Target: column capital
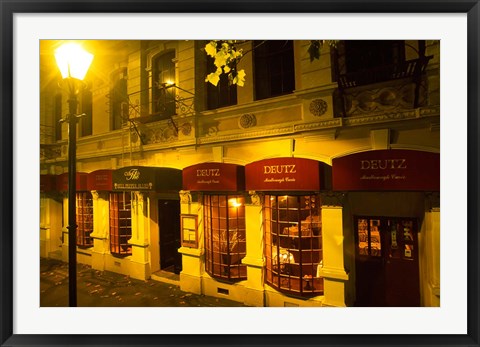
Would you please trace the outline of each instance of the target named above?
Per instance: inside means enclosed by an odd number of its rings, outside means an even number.
[[[439,210],[440,208],[440,192],[426,192],[425,195],[426,202],[427,206],[426,206],[428,210]]]
[[[99,192],[96,190],[92,190],[91,192],[93,200],[98,200],[99,196]]]
[[[253,190],[248,192],[250,197],[250,205],[259,206],[261,206],[264,195],[264,193],[255,191],[254,192]]]
[[[322,205],[322,207],[330,206],[334,206],[343,207],[347,193],[343,192],[323,192],[319,195],[321,195]]]
[[[190,204],[192,201],[192,196],[190,191],[188,190],[180,190],[179,193],[180,198],[180,202],[186,204]]]
[[[139,191],[135,191],[134,194],[136,199],[139,203],[143,203],[145,199],[145,197],[148,193],[143,192]]]

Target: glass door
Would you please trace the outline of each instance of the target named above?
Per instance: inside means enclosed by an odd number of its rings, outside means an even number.
[[[390,217],[355,217],[356,267],[356,306],[409,306],[414,307],[420,305],[418,258],[418,245],[416,220],[412,218]]]

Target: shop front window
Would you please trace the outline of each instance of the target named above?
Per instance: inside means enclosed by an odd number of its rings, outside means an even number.
[[[206,268],[207,273],[215,278],[231,282],[246,279],[246,265],[242,264],[241,260],[246,254],[245,212],[244,197],[239,195],[205,195],[204,197]]]
[[[111,254],[119,256],[126,256],[132,254],[131,246],[128,241],[131,237],[131,198],[130,193],[124,192],[120,193],[110,193],[109,200],[110,236],[110,250]]]
[[[93,230],[93,203],[92,194],[89,192],[76,192],[76,205],[77,223],[76,242],[77,246],[84,247],[89,247],[93,246],[93,240],[90,235]]]
[[[266,282],[273,287],[285,293],[302,296],[315,296],[323,293],[323,279],[320,275],[323,264],[321,217],[321,203],[318,195],[304,195],[300,196],[286,195],[266,195],[264,206],[265,247],[266,263]]]

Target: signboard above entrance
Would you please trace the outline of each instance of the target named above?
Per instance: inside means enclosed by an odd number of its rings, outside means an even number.
[[[245,188],[245,168],[242,166],[233,164],[209,162],[210,163],[203,163],[187,167],[183,169],[183,189],[194,191],[243,191]]]
[[[169,168],[135,166],[134,166],[129,166],[113,171],[112,175],[113,187],[113,191],[142,191],[146,190],[159,192],[162,191],[180,191],[182,188],[182,171],[177,169]]]
[[[358,153],[338,158],[332,159],[333,185],[333,189],[343,191],[440,191],[440,156],[438,153],[410,150],[390,149],[392,150],[378,150]]]
[[[275,158],[262,160],[245,165],[246,183],[246,190],[271,191],[316,191],[330,189],[331,175],[331,167],[325,163],[309,159],[289,157]]]

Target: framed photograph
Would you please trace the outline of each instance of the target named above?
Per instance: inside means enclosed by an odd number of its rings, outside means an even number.
[[[189,215],[181,214],[181,222],[182,242],[182,246],[187,247],[194,248],[198,248],[198,215]]]
[[[479,1],[324,1],[222,0],[176,1],[172,0],[132,1],[94,0],[85,2],[0,0],[1,29],[0,201],[1,241],[0,312],[0,346],[124,346],[200,346],[205,345],[280,346],[480,346],[479,323],[479,126]],[[77,258],[107,270],[117,268],[128,284],[130,274],[158,276],[164,269],[173,269],[166,283],[181,283],[182,300],[194,295],[233,299],[249,307],[156,307],[136,306],[42,307],[40,259],[46,254],[69,259],[66,194],[53,193],[56,178],[65,172],[72,127],[59,121],[76,106],[87,116],[91,107],[101,108],[106,116],[96,123],[85,117],[76,121],[75,133],[86,136],[75,144],[79,160],[71,166],[79,173],[94,173],[103,177],[101,188],[86,188],[74,198],[85,203],[78,220]],[[264,208],[268,205],[271,211],[284,211],[300,225],[305,219],[292,209],[279,186],[307,184],[317,187],[319,179],[305,179],[313,168],[323,175],[336,158],[352,158],[363,151],[375,154],[385,150],[429,152],[428,163],[438,164],[440,170],[416,170],[425,160],[383,157],[355,157],[369,162],[355,169],[359,180],[377,188],[394,177],[412,191],[380,191],[375,197],[356,191],[351,176],[343,175],[345,191],[312,193],[319,209],[325,207],[320,233],[323,244],[301,251],[310,259],[311,267],[300,264],[294,289],[289,274],[279,289],[272,278],[273,242],[266,235]],[[357,305],[355,279],[362,274],[355,261],[360,241],[352,221],[354,216],[416,220],[419,229],[405,234],[410,240],[398,257],[422,276],[420,305]],[[51,103],[45,104],[45,89],[59,91],[53,46],[44,43],[69,40],[109,44],[94,59],[106,63],[95,65],[95,89],[87,89],[77,106],[65,90],[52,94]],[[267,47],[228,77],[231,66],[206,72],[218,62],[207,43],[222,40],[227,48],[234,39],[249,41],[246,48],[257,40],[303,41],[288,48],[298,59],[269,62]],[[176,190],[154,191],[151,184],[143,192],[107,194],[117,167],[164,166]],[[359,71],[359,60],[348,62],[345,57],[355,46],[338,45],[338,41],[393,41],[384,57],[393,64],[377,75]],[[181,191],[181,169],[192,165],[196,159],[235,166],[235,181],[220,167],[194,171],[197,186],[206,186],[212,212],[204,211],[207,199],[192,199],[189,191]],[[272,67],[286,64],[302,72],[289,79],[257,85],[248,77],[267,78]],[[388,263],[386,241],[395,249],[399,235],[378,225],[378,264]],[[199,101],[189,101],[196,85],[219,83],[238,92],[209,95],[206,86],[198,94]],[[259,187],[277,187],[273,191],[241,187],[236,178],[249,179],[248,163],[260,163],[258,177],[250,178]],[[214,248],[215,234],[204,236],[213,246],[204,248],[197,228],[226,231],[227,237]],[[200,75],[178,65],[180,60],[203,64]],[[211,189],[220,182],[235,183],[236,193]],[[438,247],[435,259],[421,258],[426,244]],[[232,241],[239,243],[233,255],[215,251]],[[384,72],[390,81],[410,77],[408,85],[385,85]],[[118,252],[105,261],[106,247],[116,241]],[[147,253],[169,245],[182,253]],[[113,220],[120,212],[136,216],[127,221]],[[415,281],[397,280],[388,285],[420,285]],[[133,187],[143,170],[125,178]],[[302,203],[306,189],[293,194],[296,203]],[[353,129],[339,144],[341,127]],[[375,299],[388,297],[381,290],[371,291]],[[142,81],[153,90],[146,92],[136,88]],[[110,225],[118,226],[117,241],[113,239]],[[236,238],[228,236],[229,230],[243,230]],[[438,190],[418,190],[418,182]],[[47,130],[41,119],[45,114],[51,121]],[[201,103],[202,112],[186,114]],[[389,211],[377,198],[389,199]],[[92,217],[90,211],[102,211],[102,218]],[[289,83],[288,93],[275,89]],[[57,229],[50,228],[51,219],[61,224]],[[439,180],[425,176],[440,171]],[[341,249],[342,257],[333,255],[331,249]],[[372,205],[384,212],[371,215]],[[129,120],[131,112],[139,114],[135,122]],[[66,285],[57,280],[50,283],[51,287]],[[186,82],[180,86],[165,78]],[[55,220],[44,217],[54,210]],[[46,132],[55,140],[44,142]],[[438,230],[435,238],[425,230]],[[372,171],[394,168],[399,172]],[[398,215],[387,215],[398,206]],[[311,243],[311,234],[300,247]],[[426,61],[435,67],[425,71]],[[250,54],[253,49],[234,54]],[[186,196],[179,201],[177,191]],[[433,263],[439,268],[427,269]]]

